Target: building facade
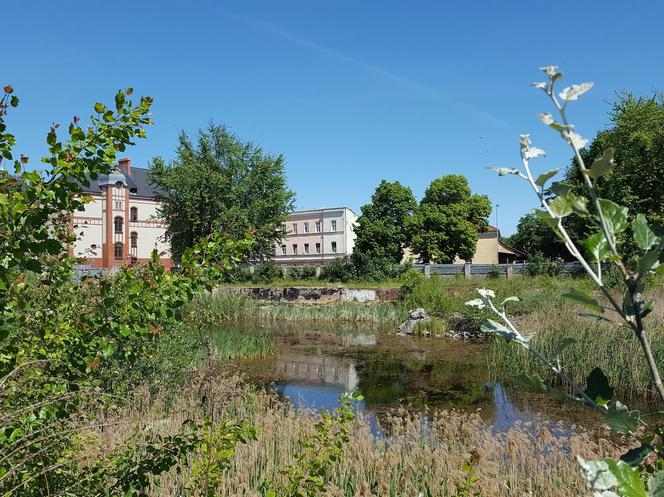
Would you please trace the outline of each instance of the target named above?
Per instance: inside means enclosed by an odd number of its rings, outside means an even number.
[[[346,207],[299,211],[290,214],[285,224],[286,237],[275,244],[275,262],[283,266],[304,265],[322,266],[338,258],[352,254],[355,241],[354,225],[357,220],[357,215],[350,209]]]
[[[95,180],[90,180],[90,185],[81,188],[93,198],[86,206],[84,211],[75,213],[72,220],[72,228],[77,235],[77,241],[68,248],[71,256],[86,258],[86,263],[95,268],[111,270],[125,264],[148,262],[155,247],[160,254],[161,262],[169,269],[172,265],[169,248],[164,239],[166,224],[158,215],[158,203],[155,199],[155,189],[148,180],[148,169],[132,167],[130,159],[121,159],[115,171],[108,175],[101,175]]]
[[[478,238],[475,251],[473,258],[467,261],[458,257],[452,262],[455,264],[463,264],[467,262],[474,264],[505,264],[519,262],[523,262],[526,258],[525,254],[507,245],[500,240],[500,232],[494,227],[489,225],[487,231],[478,234]],[[407,247],[404,254],[403,262],[409,261],[417,261],[419,256]]]

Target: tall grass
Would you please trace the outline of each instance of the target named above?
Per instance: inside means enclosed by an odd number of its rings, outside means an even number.
[[[384,437],[374,438],[369,421],[361,416],[357,418],[342,457],[334,463],[327,488],[319,494],[327,497],[381,496],[456,496],[456,486],[466,478],[464,467],[474,452],[480,456],[476,471],[479,480],[473,489],[479,491],[483,497],[512,497],[521,496],[556,497],[587,494],[585,484],[579,474],[574,455],[592,459],[614,456],[621,450],[602,438],[592,438],[582,433],[554,438],[547,429],[530,426],[517,426],[506,434],[496,435],[477,414],[465,414],[453,411],[438,411],[427,417],[400,412],[381,420]],[[215,495],[222,496],[260,496],[263,481],[283,478],[282,471],[292,463],[300,452],[303,442],[315,432],[314,424],[321,418],[315,412],[299,410],[281,402],[272,394],[252,389],[231,378],[216,378],[203,388],[196,384],[182,392],[175,405],[166,410],[159,404],[134,404],[117,416],[124,422],[116,425],[111,421],[103,431],[92,430],[88,437],[94,451],[105,450],[129,435],[138,425],[158,433],[172,433],[180,428],[184,420],[220,419],[230,417],[249,420],[260,429],[257,441],[240,446]],[[192,472],[188,461],[183,461],[177,469],[161,477],[159,486],[154,488],[152,495],[166,497],[181,495],[183,484]]]
[[[202,295],[195,299],[189,307],[188,314],[190,321],[199,326],[215,326],[231,322],[244,321],[289,322],[301,321],[306,322],[347,322],[380,323],[392,324],[400,322],[407,313],[402,306],[384,303],[337,302],[326,304],[295,304],[285,303],[262,305],[257,301],[246,295],[232,292],[219,292]]]
[[[561,358],[564,371],[580,384],[584,384],[587,375],[596,367],[601,367],[616,391],[616,396],[622,400],[639,401],[654,399],[655,394],[651,379],[638,343],[627,328],[603,322],[597,322],[581,315],[586,309],[564,300],[555,306],[517,317],[519,328],[537,333],[531,341],[534,347],[548,357],[555,357],[561,343],[566,340],[574,340],[562,353]],[[525,351],[497,339],[492,346],[492,357],[497,373],[503,377],[523,373],[531,374],[537,373],[552,382],[556,379]],[[652,343],[653,353],[658,364],[664,364],[664,310],[660,304],[645,320]],[[664,301],[664,291],[656,290],[650,294],[658,302]],[[649,393],[643,399],[643,390]]]
[[[272,337],[266,332],[256,332],[248,333],[244,330],[231,327],[226,327],[222,328],[208,330],[209,343],[217,357],[223,359],[259,359],[269,357],[277,352],[277,347]]]

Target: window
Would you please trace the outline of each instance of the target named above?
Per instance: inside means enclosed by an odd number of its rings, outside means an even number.
[[[138,221],[138,211],[137,207],[131,207],[130,212],[130,221],[134,222]]]
[[[115,209],[118,210],[122,210],[122,202],[120,201],[116,201],[115,204]]]
[[[294,256],[295,255],[299,254],[298,253],[298,248],[297,244],[293,244],[292,247]]]
[[[321,222],[316,220],[315,227],[316,232],[320,233],[321,231]]]
[[[287,248],[285,244],[283,244],[282,243],[281,248],[282,255],[286,255],[287,253]]]
[[[298,233],[297,224],[298,223],[293,223],[292,226],[292,232],[293,234],[297,234]]]
[[[124,184],[120,181],[118,181],[115,183],[115,187],[118,189],[122,189],[124,188]]]
[[[317,255],[318,254],[322,253],[321,252],[321,245],[320,243],[316,243],[315,246]]]
[[[123,233],[123,219],[121,216],[117,216],[114,220],[115,232],[119,234]]]
[[[332,253],[337,253],[337,243],[334,241],[332,241],[331,244],[331,249]]]
[[[309,224],[310,223],[306,222],[304,224],[304,233],[309,233]]]
[[[116,260],[122,260],[123,258],[123,243],[119,242],[116,242],[114,248],[114,256]]]
[[[336,220],[332,220],[331,223],[331,231],[337,231],[337,222]]]
[[[138,235],[137,232],[131,232],[130,236],[131,248],[137,248],[138,244],[137,246]]]
[[[306,243],[304,245],[304,252],[305,254],[309,254],[309,245],[310,244]]]

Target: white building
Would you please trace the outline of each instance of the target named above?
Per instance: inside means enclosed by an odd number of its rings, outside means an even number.
[[[84,192],[92,196],[92,201],[86,205],[85,211],[75,213],[72,222],[72,228],[77,235],[77,240],[69,249],[70,255],[87,258],[87,263],[96,268],[112,269],[117,266],[130,263],[139,263],[148,261],[155,247],[161,255],[161,262],[169,269],[172,264],[168,247],[163,238],[166,228],[166,223],[158,217],[158,203],[155,199],[155,189],[148,179],[148,169],[132,167],[130,159],[121,159],[115,171],[108,175],[101,175],[95,180],[90,180],[90,185],[82,187]]]
[[[321,266],[337,258],[352,254],[356,236],[354,232],[354,225],[357,220],[357,216],[349,207],[309,210],[293,212],[289,216],[285,225],[287,236],[275,244],[275,263],[282,265],[308,265]]]

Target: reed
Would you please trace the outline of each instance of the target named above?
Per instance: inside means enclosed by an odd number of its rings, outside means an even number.
[[[464,468],[474,453],[480,458],[474,471],[480,479],[473,488],[483,497],[524,496],[557,497],[588,494],[573,455],[594,458],[615,456],[621,449],[603,437],[591,437],[582,432],[555,438],[547,428],[520,424],[507,433],[497,434],[478,415],[449,411],[428,412],[425,416],[402,411],[381,419],[381,437],[374,436],[368,419],[360,415],[355,422],[343,455],[333,466],[327,487],[319,495],[331,497],[348,496],[455,496],[457,486],[468,476]],[[305,439],[313,434],[320,415],[312,411],[295,409],[292,405],[281,402],[273,394],[247,387],[237,378],[217,378],[203,390],[195,386],[182,392],[174,405],[166,410],[160,403],[131,405],[117,416],[124,422],[89,435],[96,451],[111,447],[139,426],[161,433],[171,433],[178,430],[184,420],[220,419],[230,417],[248,420],[260,429],[257,441],[240,446],[215,495],[222,496],[260,496],[263,481],[283,478],[282,471],[295,461]],[[179,496],[191,470],[189,461],[183,461],[178,469],[162,476],[152,495],[166,497]],[[200,403],[200,395],[205,395],[206,403]]]
[[[626,401],[647,401],[655,398],[655,391],[638,343],[631,335],[630,330],[611,323],[594,321],[580,314],[587,313],[586,309],[568,301],[563,301],[553,308],[548,307],[544,310],[523,315],[517,318],[519,327],[537,333],[531,341],[534,347],[548,357],[555,357],[562,342],[571,341],[562,353],[561,358],[564,372],[583,385],[587,376],[595,367],[601,367],[615,390],[617,398]],[[525,351],[497,338],[492,345],[492,361],[496,375],[505,377],[522,373],[531,374],[535,373],[552,382],[556,379]],[[660,304],[644,321],[652,343],[653,353],[658,364],[664,363],[664,310]],[[664,302],[664,289],[655,289],[648,294],[657,302]],[[647,392],[644,399],[643,391]]]

